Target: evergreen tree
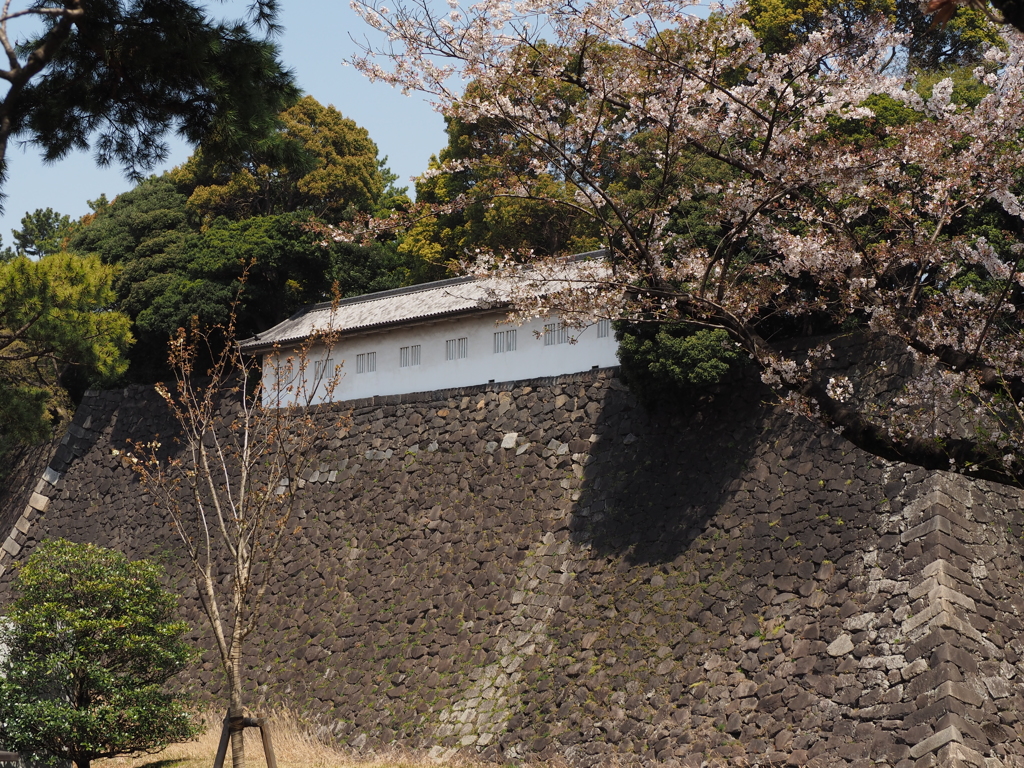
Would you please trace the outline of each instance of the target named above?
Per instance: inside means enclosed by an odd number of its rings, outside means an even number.
[[[59,253],[33,261],[21,256],[0,264],[0,453],[14,442],[41,440],[48,436],[53,423],[67,418],[68,395],[63,387],[70,383],[101,383],[116,380],[127,368],[126,352],[132,342],[127,316],[111,310],[113,269],[101,263],[98,258]]]
[[[49,208],[27,213],[21,219],[21,230],[12,230],[16,252],[32,259],[66,250],[66,243],[73,231],[73,222],[69,216],[58,213]]]
[[[188,0],[161,2],[150,0],[69,0],[53,3],[33,3],[25,12],[0,19],[0,39],[10,64],[0,75],[10,86],[0,103],[0,183],[6,174],[6,150],[10,139],[22,139],[38,146],[46,159],[59,159],[72,150],[93,147],[98,164],[119,163],[135,180],[167,155],[166,133],[173,129],[194,144],[202,143],[208,156],[233,156],[273,129],[278,112],[298,95],[291,76],[278,62],[276,45],[254,33],[275,26],[277,4],[271,0],[257,0],[248,23],[219,24],[208,16],[202,4]],[[22,46],[12,42],[18,38],[7,25],[26,16],[40,21],[43,30]]]
[[[76,251],[96,254],[118,270],[113,284],[117,308],[131,318],[138,343],[131,351],[130,380],[151,381],[167,377],[168,340],[181,327],[188,327],[195,317],[204,327],[226,322],[244,270],[248,267],[248,277],[236,308],[238,332],[242,337],[260,332],[291,315],[301,305],[329,299],[334,282],[345,296],[402,286],[424,279],[414,256],[398,253],[394,241],[364,245],[324,242],[320,220],[307,210],[237,217],[220,216],[207,221],[191,207],[190,188],[179,183],[189,175],[183,169],[147,180],[108,205],[97,205],[96,213],[86,217],[69,242]],[[360,200],[359,206],[381,205],[384,194],[401,204],[406,198],[389,186],[387,169],[379,167],[375,147],[368,157],[377,182],[377,200]],[[329,164],[325,169],[329,177],[333,172]]]
[[[437,157],[431,157],[429,172],[416,181],[417,203],[434,207],[435,211],[418,219],[403,236],[399,250],[429,263],[441,266],[462,263],[479,249],[499,251],[532,250],[544,256],[567,251],[580,252],[600,247],[597,231],[585,213],[573,208],[571,189],[555,175],[536,172],[508,161],[502,141],[505,136],[501,121],[481,121],[472,125],[450,117],[447,122],[448,144]],[[524,178],[524,184],[536,189],[536,195],[508,196],[498,190],[516,175]],[[437,173],[442,168],[454,167],[464,160],[472,160],[472,166],[448,173]],[[562,199],[562,206],[550,205],[551,199]]]
[[[190,211],[206,223],[222,215],[237,220],[253,216],[307,211],[327,223],[337,223],[353,213],[371,211],[384,192],[386,182],[378,162],[378,149],[366,130],[331,106],[324,107],[310,95],[280,114],[278,127],[250,151],[228,158],[213,158],[202,148],[171,175],[180,187],[192,189],[188,204]]]
[[[77,768],[88,768],[93,759],[130,753],[158,751],[170,742],[189,740],[198,730],[179,700],[162,689],[165,682],[184,667],[192,653],[183,638],[188,626],[176,618],[177,600],[162,587],[159,568],[144,561],[132,562],[119,553],[88,544],[59,540],[42,543],[17,573],[17,595],[0,627],[0,642],[8,651],[0,666],[0,743],[32,757],[73,761]]]

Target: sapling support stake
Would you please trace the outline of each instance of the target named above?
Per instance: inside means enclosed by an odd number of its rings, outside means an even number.
[[[264,718],[231,717],[227,715],[223,722],[221,736],[213,768],[223,768],[229,742],[232,733],[242,731],[248,727],[258,727],[260,731],[267,768],[277,768],[276,757],[273,747],[268,721]],[[1,761],[5,753],[0,753]]]

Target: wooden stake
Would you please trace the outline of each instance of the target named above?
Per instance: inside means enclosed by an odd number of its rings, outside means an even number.
[[[230,736],[230,718],[226,716],[223,722],[221,736],[213,768],[223,768]]]
[[[276,756],[273,748],[270,730],[268,721],[261,717],[257,722],[260,729],[263,745],[267,766],[267,768],[277,768],[276,760]]]
[[[258,727],[260,731],[267,768],[277,768],[276,757],[273,747],[268,721],[263,718],[256,719],[252,718],[236,718],[234,722],[226,716],[223,722],[220,741],[214,763],[213,768],[223,768],[231,733],[235,730],[242,730],[247,727]],[[4,753],[0,753],[0,762],[2,758]]]

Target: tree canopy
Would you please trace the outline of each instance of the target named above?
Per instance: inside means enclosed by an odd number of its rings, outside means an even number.
[[[335,282],[344,296],[396,287],[423,279],[417,255],[398,252],[394,239],[364,245],[325,241],[321,228],[355,213],[388,210],[408,204],[403,190],[393,188],[394,176],[386,169],[366,131],[336,111],[307,97],[281,113],[278,128],[266,137],[257,150],[209,163],[202,147],[182,166],[160,177],[151,177],[112,202],[98,201],[68,239],[69,247],[77,252],[98,254],[106,264],[116,267],[115,306],[130,317],[139,343],[132,351],[130,379],[147,382],[167,376],[167,342],[179,327],[189,327],[194,318],[204,327],[226,323],[244,271],[247,276],[235,310],[238,333],[245,336],[260,332],[289,316],[301,305],[329,299]]]
[[[20,222],[22,229],[12,230],[14,249],[12,254],[24,255],[30,258],[36,258],[61,252],[67,250],[67,241],[73,230],[73,222],[69,216],[56,212],[50,208],[25,213]]]
[[[899,50],[895,52],[901,63],[911,69],[932,70],[959,66],[978,62],[989,47],[1000,44],[999,27],[983,10],[976,7],[965,7],[944,23],[935,23],[921,3],[911,0],[813,0],[809,2],[790,0],[751,0],[744,17],[760,39],[763,50],[770,53],[781,53],[803,43],[830,18],[837,19],[847,28],[852,29],[876,15],[887,17],[897,29],[906,33]]]
[[[307,96],[280,114],[278,127],[249,151],[230,158],[209,158],[202,148],[172,174],[175,183],[192,190],[188,203],[189,210],[206,223],[221,215],[232,219],[306,211],[326,223],[336,223],[352,212],[372,210],[384,191],[385,181],[378,159],[378,150],[366,130],[331,106],[324,107],[311,96]]]
[[[53,421],[61,421],[61,412],[66,406],[63,385],[73,381],[99,383],[114,381],[127,369],[126,353],[133,340],[129,329],[130,321],[124,314],[110,310],[114,299],[112,284],[114,270],[94,256],[84,257],[61,252],[33,261],[23,256],[0,264],[0,425],[0,450],[17,441],[34,441],[48,437]]]
[[[696,19],[688,3],[669,0],[637,8],[603,0],[551,13],[543,2],[499,0],[466,15],[413,1],[388,10],[364,2],[363,18],[386,34],[388,42],[355,62],[373,77],[429,94],[451,120],[502,126],[501,162],[513,169],[492,193],[547,201],[589,218],[610,254],[606,263],[580,264],[572,290],[564,290],[564,266],[533,257],[525,271],[512,259],[497,262],[519,285],[514,297],[518,313],[559,312],[567,322],[586,323],[597,316],[725,331],[787,404],[878,456],[1020,484],[1024,475],[1021,413],[1022,351],[1021,205],[1017,197],[1024,161],[1018,133],[1024,122],[1024,44],[1014,31],[972,71],[927,82],[894,62],[905,39],[879,18],[822,26],[786,50],[767,53],[738,8]],[[866,341],[861,365],[837,371],[828,340],[852,332]],[[458,174],[496,160],[467,157],[441,166],[440,173]],[[546,177],[559,179],[572,197],[542,193]],[[458,81],[475,83],[465,93],[454,87]]]
[[[600,233],[588,216],[574,208],[574,188],[555,172],[536,172],[515,145],[523,140],[500,117],[468,121],[446,115],[448,143],[416,182],[417,201],[426,207],[403,234],[400,249],[435,263],[458,267],[478,249],[516,251],[531,250],[540,255],[593,250],[600,242]],[[790,2],[786,0],[752,0],[742,17],[754,32],[764,53],[784,53],[803,43],[830,18],[850,29],[880,16],[890,19],[896,28],[908,32],[893,53],[896,65],[921,73],[926,79],[936,73],[957,75],[958,69],[981,61],[987,48],[1000,44],[999,27],[979,9],[965,8],[946,24],[935,24],[913,0],[822,0],[818,2]],[[550,86],[567,104],[585,97],[585,92],[566,83]],[[723,172],[694,155],[692,159],[709,180]],[[539,62],[551,50],[546,41],[539,41],[535,52],[527,55],[532,62]],[[509,174],[524,176],[518,190],[510,194]],[[474,98],[478,83],[469,84],[463,98]],[[555,198],[561,198],[560,206],[549,205]],[[700,207],[688,206],[691,216]]]
[[[203,4],[186,0],[155,2],[151,0],[68,0],[54,3],[38,3],[0,18],[0,42],[7,56],[7,69],[0,69],[0,75],[10,86],[0,102],[0,183],[5,176],[7,142],[16,138],[38,145],[46,159],[59,159],[72,150],[93,148],[99,164],[118,163],[135,179],[167,155],[166,133],[173,130],[194,144],[202,143],[208,156],[234,156],[271,131],[278,113],[298,96],[290,74],[278,63],[276,46],[259,32],[274,30],[277,2],[256,0],[248,22],[223,23],[212,20]],[[43,29],[25,44],[18,44],[8,25],[24,18],[34,19]]]
[[[572,210],[570,206],[552,207],[548,201],[561,196],[568,205],[572,199],[572,188],[551,174],[542,174],[532,179],[529,193],[510,196],[505,192],[509,174],[523,171],[510,163],[502,147],[503,125],[500,121],[464,122],[455,118],[447,118],[448,145],[431,161],[427,172],[416,181],[417,202],[428,210],[404,232],[399,245],[401,251],[437,265],[455,265],[465,262],[479,248],[510,251],[529,249],[545,256],[567,251],[583,252],[598,247],[600,242],[597,229],[588,218]],[[452,169],[464,160],[472,160],[467,167],[439,174],[441,168]]]
[[[171,742],[190,739],[198,730],[179,700],[162,689],[165,682],[184,667],[193,652],[182,638],[188,626],[176,618],[177,600],[161,586],[161,569],[144,561],[131,562],[121,554],[95,545],[58,540],[42,543],[17,573],[17,595],[0,624],[0,640],[8,652],[0,664],[0,735],[5,746],[34,757],[73,761],[78,768],[87,768],[93,759],[143,751],[157,751]]]

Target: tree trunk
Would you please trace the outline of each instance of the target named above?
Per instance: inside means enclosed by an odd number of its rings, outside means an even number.
[[[0,183],[6,180],[7,171],[6,152],[11,135],[16,129],[18,118],[22,117],[23,106],[18,102],[30,79],[45,68],[58,48],[69,38],[72,28],[84,17],[85,12],[81,5],[81,0],[66,0],[62,14],[57,17],[57,21],[43,37],[41,45],[29,54],[24,65],[14,62],[10,73],[4,77],[10,84],[10,88],[0,103]],[[84,765],[76,763],[77,768],[88,768],[88,761]],[[15,50],[8,48],[9,57],[15,55]],[[8,47],[5,35],[4,48]],[[4,195],[0,195],[1,203]]]
[[[235,724],[236,718],[239,720],[243,717],[241,708],[236,710],[233,706],[229,711],[229,715],[232,725],[231,735],[232,761],[232,768],[245,768],[244,727],[239,724],[236,728]]]
[[[230,702],[228,714],[232,725],[231,736],[232,758],[232,768],[245,768],[244,727],[240,724],[244,714],[244,704],[242,686],[242,677],[241,638],[235,636],[233,640],[229,658],[230,668]],[[236,619],[236,626],[240,623]]]

